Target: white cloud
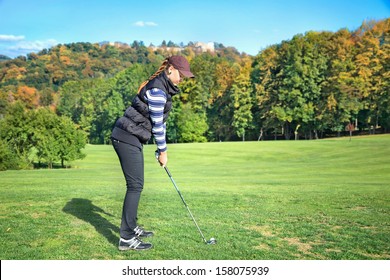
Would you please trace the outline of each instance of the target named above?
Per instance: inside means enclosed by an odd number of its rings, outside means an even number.
[[[25,36],[21,35],[23,36],[7,35],[0,34],[0,41],[21,41],[25,39]]]
[[[142,21],[138,21],[134,23],[135,26],[142,27],[149,26],[151,27],[158,26],[158,24],[154,22],[146,22]]]
[[[50,48],[60,43],[54,39],[40,40],[30,41],[26,40],[24,35],[16,35],[0,34],[0,54],[6,55],[12,57],[16,57],[20,55],[25,55],[32,52],[38,52],[46,48]]]
[[[57,41],[53,39],[48,39],[50,40],[40,41],[23,41],[12,47],[10,48],[16,50],[35,51],[39,51],[46,48],[49,48],[58,44],[58,42]]]
[[[49,48],[53,46],[58,44],[58,42],[54,39],[47,39],[49,40],[42,41],[36,40],[38,41],[22,41],[15,45],[16,46],[11,46],[9,49],[18,51],[23,52],[35,52],[43,50],[41,49]]]

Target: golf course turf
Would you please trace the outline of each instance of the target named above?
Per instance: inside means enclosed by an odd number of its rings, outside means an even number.
[[[156,162],[154,155],[155,145],[144,145],[145,167],[145,184],[139,208],[139,223],[147,229],[154,231],[155,236],[146,241],[153,243],[153,249],[143,252],[128,251],[120,252],[117,248],[122,204],[125,191],[125,183],[116,154],[111,146],[88,145],[85,151],[87,155],[85,159],[71,163],[72,168],[11,171],[0,172],[1,259],[140,259],[145,260],[156,259],[211,260],[220,259],[243,260],[263,259],[274,260],[327,260],[390,259],[390,134],[347,138],[338,138],[308,141],[285,141],[229,142],[168,145],[169,169],[207,240],[213,236],[219,242],[211,246],[205,244],[168,177],[166,173]]]

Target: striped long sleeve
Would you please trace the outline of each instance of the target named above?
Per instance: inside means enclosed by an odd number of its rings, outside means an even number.
[[[156,141],[158,150],[161,152],[167,151],[166,138],[166,125],[163,121],[163,117],[165,105],[167,101],[167,97],[165,92],[160,89],[156,88],[151,89],[146,91],[146,97],[148,102],[149,112],[151,118],[152,124],[152,133]]]

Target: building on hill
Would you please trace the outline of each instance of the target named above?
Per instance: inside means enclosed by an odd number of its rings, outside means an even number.
[[[161,49],[172,52],[178,52],[182,51],[186,48],[192,48],[194,52],[199,53],[207,52],[208,51],[214,53],[215,51],[214,42],[205,43],[201,42],[195,42],[197,43],[186,45],[188,46],[176,46],[172,47],[164,46],[155,46],[152,44],[148,47],[154,51]]]
[[[204,42],[196,42],[193,47],[195,52],[206,52],[208,51],[214,53],[215,51],[214,42],[202,43]]]
[[[161,49],[163,49],[170,52],[178,52],[182,51],[186,48],[192,48],[194,52],[198,53],[209,52],[214,53],[215,51],[215,43],[213,42],[203,43],[205,42],[197,42],[195,43],[191,43],[185,46],[186,45],[176,46],[155,46],[152,44],[148,47],[154,51]],[[108,45],[113,46],[120,48],[131,48],[132,46],[126,43],[115,41],[117,42],[104,41],[103,42],[99,42],[100,46]]]

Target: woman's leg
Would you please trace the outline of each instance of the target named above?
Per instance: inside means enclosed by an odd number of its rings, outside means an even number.
[[[144,183],[144,163],[143,152],[141,148],[121,142],[113,139],[113,145],[120,161],[122,169],[126,182],[127,189],[123,205],[121,226],[120,229],[120,236],[125,239],[128,239],[134,237],[134,230],[137,226],[137,215],[139,202]]]

